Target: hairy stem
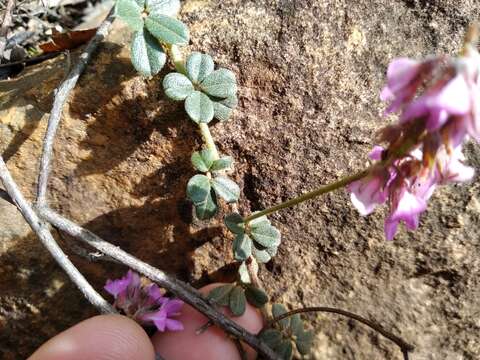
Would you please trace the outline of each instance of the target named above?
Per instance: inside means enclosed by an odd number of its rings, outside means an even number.
[[[80,290],[90,303],[96,307],[102,313],[116,313],[112,307],[88,282],[85,278],[73,264],[58,245],[50,232],[46,223],[39,218],[31,206],[23,196],[10,174],[2,157],[0,155],[0,178],[9,196],[13,201],[22,215],[45,247],[60,266],[66,273],[71,280]]]
[[[172,62],[175,67],[176,71],[185,75],[187,73],[185,65],[185,61],[182,53],[179,47],[175,45],[169,45],[167,48],[169,54]]]
[[[272,320],[268,323],[266,327],[270,327],[277,322],[281,320],[300,313],[317,312],[325,312],[338,314],[355,320],[360,322],[378,332],[382,335],[396,344],[401,350],[405,357],[406,353],[408,358],[408,352],[414,351],[414,346],[408,343],[399,337],[384,329],[382,326],[375,322],[364,318],[356,314],[340,309],[328,307],[305,307],[307,308],[298,309],[288,312],[277,317]]]
[[[39,207],[45,206],[47,201],[47,189],[50,170],[54,139],[61,119],[63,108],[71,91],[73,90],[80,76],[86,68],[88,62],[99,45],[105,38],[114,19],[114,8],[112,8],[107,17],[99,27],[95,35],[90,41],[85,49],[80,55],[77,62],[61,84],[56,90],[53,104],[48,121],[47,130],[43,142],[43,148],[40,163],[40,169],[37,187],[37,197],[36,202]]]
[[[199,129],[206,147],[208,149],[213,153],[214,160],[216,160],[220,158],[219,154],[207,123],[199,123]]]
[[[333,191],[344,187],[351,183],[364,177],[369,173],[369,169],[367,169],[352,175],[341,179],[335,182],[321,187],[317,189],[287,201],[261,211],[244,218],[244,222],[247,223],[253,220],[262,216],[271,214],[282,209],[294,206],[305,201],[312,199],[320,195]]]

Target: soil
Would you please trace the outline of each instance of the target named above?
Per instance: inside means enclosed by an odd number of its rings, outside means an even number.
[[[209,52],[219,65],[236,72],[240,88],[238,107],[231,121],[211,126],[220,151],[234,157],[236,164],[232,176],[243,189],[239,207],[244,214],[272,205],[364,168],[375,130],[393,119],[382,119],[383,106],[378,99],[388,61],[398,56],[421,57],[431,53],[455,53],[459,48],[466,25],[480,15],[478,2],[445,0],[423,1],[239,0],[185,1],[180,18],[190,26],[193,41],[188,49]],[[194,172],[189,161],[191,152],[201,147],[201,138],[178,104],[167,101],[161,91],[161,75],[149,80],[137,77],[128,59],[130,34],[119,21],[84,74],[69,101],[55,147],[55,168],[50,187],[52,207],[140,258],[198,286],[232,276],[230,238],[221,224],[222,213],[208,223],[193,219],[191,206],[185,199],[185,185]],[[377,321],[416,346],[412,359],[478,359],[480,355],[480,185],[477,177],[473,183],[437,190],[417,232],[407,232],[403,227],[393,242],[386,242],[383,232],[384,209],[368,217],[360,217],[342,190],[271,216],[273,222],[281,230],[283,241],[278,254],[259,274],[273,300],[293,308],[318,305],[338,307]],[[11,204],[0,202],[0,358],[9,360],[27,357],[41,342],[95,312],[41,247]],[[32,198],[41,143],[54,88],[64,76],[64,58],[58,58],[28,69],[15,80],[0,82],[0,148],[21,188]],[[317,335],[312,359],[402,359],[397,346],[362,325],[327,313],[309,317]],[[106,279],[116,277],[126,270],[121,266],[104,261],[92,263],[72,253],[69,238],[58,239],[90,281],[100,290]],[[471,143],[465,148],[471,165],[480,171],[480,147]]]

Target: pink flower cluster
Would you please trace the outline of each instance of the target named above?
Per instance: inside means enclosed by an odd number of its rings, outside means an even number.
[[[139,275],[133,271],[129,270],[126,276],[120,279],[114,280],[108,280],[104,288],[109,293],[115,297],[114,307],[122,311],[125,315],[130,317],[143,325],[155,325],[159,331],[180,331],[184,329],[182,323],[174,318],[180,314],[180,310],[183,305],[183,301],[176,299],[171,299],[164,296],[159,288],[156,284],[147,284],[143,283]]]
[[[473,178],[474,170],[463,163],[465,159],[462,153],[462,143],[469,139],[480,140],[480,56],[474,46],[467,44],[463,56],[458,58],[433,57],[420,61],[404,58],[395,59],[388,67],[387,76],[387,84],[381,94],[381,99],[390,103],[385,113],[399,112],[399,120],[396,124],[383,128],[379,133],[379,141],[388,144],[384,147],[376,146],[370,155],[370,159],[378,161],[371,167],[367,176],[350,184],[348,188],[354,205],[362,215],[368,215],[379,205],[388,202],[389,212],[384,225],[387,240],[394,239],[399,222],[403,222],[410,231],[418,227],[420,214],[426,210],[428,201],[437,185],[468,181]]]

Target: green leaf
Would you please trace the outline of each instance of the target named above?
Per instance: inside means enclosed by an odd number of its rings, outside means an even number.
[[[282,340],[282,335],[279,330],[273,329],[267,329],[263,331],[259,334],[259,338],[266,343],[269,347],[274,348],[278,346]]]
[[[146,7],[149,13],[164,15],[172,17],[175,17],[178,13],[180,9],[180,0],[147,0]]]
[[[150,13],[145,20],[145,25],[150,32],[159,40],[164,43],[169,44],[182,44],[186,45],[189,41],[189,33],[188,29],[185,24],[178,20],[174,18],[164,15],[157,13]]]
[[[271,255],[265,250],[260,250],[253,246],[252,251],[252,253],[256,260],[260,263],[266,263],[270,261],[271,259]]]
[[[157,74],[163,67],[166,61],[166,55],[157,40],[147,31],[139,31],[134,34],[131,46],[131,57],[132,63],[136,70],[145,76],[151,76]]]
[[[209,95],[216,97],[224,98],[230,97],[235,95],[237,90],[236,81],[234,73],[229,70],[225,69],[220,69],[213,72],[209,75],[202,81],[200,85],[202,90]]]
[[[244,289],[240,286],[236,286],[232,291],[230,294],[230,301],[229,306],[231,311],[234,316],[239,316],[243,315],[246,309],[246,299]]]
[[[231,96],[224,99],[218,100],[212,99],[214,108],[214,117],[222,122],[228,120],[232,113],[234,108],[238,105],[238,101],[236,96]]]
[[[244,261],[249,257],[251,256],[252,250],[252,241],[247,235],[243,233],[244,234],[238,234],[234,240],[233,243],[233,250],[235,259],[239,261]]]
[[[231,291],[233,290],[234,286],[233,284],[228,284],[226,285],[220,286],[213,289],[208,293],[207,298],[209,300],[219,305],[224,306],[228,306],[229,302],[229,296]]]
[[[141,1],[129,0],[117,0],[116,5],[116,15],[122,19],[126,23],[135,31],[140,31],[143,29],[144,23],[142,16],[143,9],[143,5]]]
[[[293,334],[294,335],[296,336],[303,333],[303,322],[301,318],[300,314],[296,314],[290,317],[290,327]]]
[[[206,172],[209,171],[212,166],[214,162],[214,156],[213,152],[209,149],[205,149],[198,152],[194,152],[191,157],[192,165],[193,163],[194,168],[202,172]]]
[[[175,72],[166,75],[163,80],[163,86],[165,93],[170,99],[178,101],[186,99],[194,90],[193,84],[191,82],[185,75]]]
[[[199,91],[193,91],[187,98],[185,101],[185,109],[187,113],[192,120],[197,123],[207,123],[211,121],[213,117],[213,105],[211,100],[206,95]]]
[[[314,333],[311,331],[303,331],[301,335],[297,335],[297,337],[295,341],[296,346],[301,355],[307,355],[310,351],[313,343]]]
[[[193,83],[200,83],[207,76],[213,72],[214,68],[214,63],[212,58],[207,54],[203,54],[198,52],[194,52],[187,58],[186,65],[187,75]]]
[[[253,238],[261,245],[267,248],[278,247],[281,241],[280,232],[273,226],[263,222],[263,223],[251,227],[250,233]]]
[[[189,181],[187,185],[187,196],[195,205],[200,204],[207,202],[208,198],[210,195],[211,189],[210,180],[207,176],[203,175],[194,175]]]
[[[248,286],[245,291],[245,294],[248,302],[252,305],[258,308],[262,307],[267,303],[269,299],[267,294],[262,290],[253,286]]]
[[[272,305],[272,314],[274,318],[276,318],[288,312],[286,308],[281,304],[276,303]],[[284,329],[288,328],[290,323],[290,318],[286,318],[281,320],[280,319],[279,323]]]
[[[249,226],[252,228],[266,224],[270,225],[270,221],[268,220],[267,216],[264,215],[249,222]],[[259,212],[255,212],[251,215],[254,215]]]
[[[247,284],[251,283],[251,281],[247,266],[245,262],[244,263],[243,261],[238,270],[240,277],[241,282]],[[258,263],[254,260],[256,259],[251,259],[252,263],[251,265],[255,273],[258,273]]]
[[[241,215],[237,213],[233,213],[228,215],[227,215],[224,220],[224,221],[226,225],[229,230],[236,234],[239,234],[244,233],[244,226],[243,219]]]
[[[276,347],[275,348],[275,352],[279,355],[281,359],[286,360],[290,360],[292,357],[293,352],[293,348],[292,344],[290,340],[284,340]]]
[[[222,197],[227,203],[231,203],[237,201],[239,197],[240,193],[240,189],[238,185],[232,180],[225,176],[216,176],[212,181],[212,186],[218,196]]]
[[[211,166],[211,170],[214,171],[218,171],[228,169],[230,168],[233,162],[233,158],[229,156],[224,156],[226,157],[222,157],[219,159],[215,160]]]
[[[203,220],[208,219],[212,217],[216,214],[217,210],[216,198],[215,197],[214,193],[210,192],[207,197],[206,201],[201,203],[194,204],[195,206],[196,214],[199,219]]]

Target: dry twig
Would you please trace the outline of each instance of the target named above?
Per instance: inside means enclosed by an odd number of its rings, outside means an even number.
[[[114,313],[115,311],[112,307],[88,282],[68,258],[58,245],[48,229],[48,225],[40,219],[30,205],[23,196],[10,174],[6,165],[0,155],[0,178],[9,196],[13,201],[25,219],[39,238],[42,243],[52,256],[67,274],[72,281],[76,284],[86,298],[102,313]]]
[[[0,63],[3,58],[4,51],[7,43],[7,38],[10,26],[12,25],[12,13],[15,6],[16,1],[14,0],[8,0],[5,10],[4,16],[2,22],[2,24],[0,28]]]

